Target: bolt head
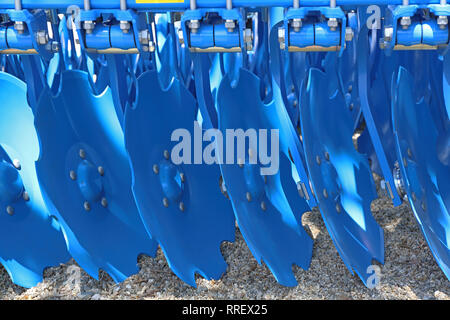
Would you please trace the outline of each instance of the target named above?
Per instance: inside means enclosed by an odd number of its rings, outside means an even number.
[[[301,27],[302,27],[302,20],[297,18],[296,18],[292,20],[290,24],[291,24],[291,26],[294,30],[295,32],[299,32]]]
[[[408,29],[408,28],[411,24],[411,17],[402,17],[400,20],[400,25],[401,25],[403,29]]]
[[[29,195],[27,191],[24,191],[22,196],[24,200],[24,201],[28,202],[30,199]]]
[[[226,20],[225,23],[225,27],[228,31],[229,32],[233,32],[236,27],[236,24],[234,20]]]
[[[123,32],[124,33],[128,33],[130,29],[131,26],[129,22],[127,21],[120,21],[120,28]]]
[[[338,22],[337,18],[330,18],[327,23],[329,28],[333,31],[335,31],[336,30],[338,26]]]
[[[285,43],[285,29],[284,27],[280,27],[279,29],[278,27],[278,39],[280,43]]]
[[[105,171],[103,167],[101,166],[98,167],[98,173],[101,175],[99,176],[104,176]]]
[[[146,29],[145,29],[139,32],[139,42],[142,44],[148,44],[150,40],[150,32]]]
[[[350,27],[346,27],[345,34],[345,41],[347,41],[348,42],[353,40],[354,36],[354,32],[352,28]]]
[[[168,206],[169,208],[169,200],[167,198],[163,198],[163,206],[167,208]]]
[[[189,23],[189,27],[191,30],[191,32],[196,33],[200,27],[200,21],[198,20],[191,20]]]
[[[388,42],[392,41],[393,37],[393,29],[392,27],[388,27],[384,29],[384,41]]]
[[[39,31],[37,32],[36,33],[36,39],[38,44],[41,45],[46,45],[49,41],[48,33],[45,31]]]
[[[248,191],[246,194],[246,198],[248,202],[251,202],[252,198],[250,193]]]
[[[14,208],[11,206],[7,206],[6,210],[7,214],[11,216],[12,215],[14,214]]]
[[[183,30],[181,29],[180,28],[177,32],[180,44],[184,44],[185,43],[184,38]]]
[[[79,152],[79,157],[83,159],[87,158],[86,157],[86,153],[84,149],[80,149]]]
[[[268,210],[267,209],[266,204],[263,200],[260,205],[261,205],[261,209],[264,211]]]
[[[107,199],[104,197],[101,199],[101,205],[106,208],[108,205]]]
[[[75,171],[71,170],[73,171],[70,171],[69,175],[71,179],[71,180],[75,180],[77,179],[77,175]]]
[[[90,203],[87,201],[85,201],[83,206],[84,206],[85,211],[90,211],[91,209]]]
[[[13,166],[18,170],[22,169],[21,168],[21,164],[19,160],[18,159],[14,159],[13,162]]]
[[[183,212],[184,212],[185,208],[185,206],[183,202],[180,202],[179,205],[179,210]]]
[[[20,21],[16,21],[14,24],[14,29],[20,33],[21,33],[25,30],[25,26],[24,22]]]
[[[439,16],[437,19],[437,23],[440,29],[445,29],[447,27],[448,23],[448,17],[446,16]]]
[[[84,21],[83,26],[84,30],[85,28],[86,33],[92,33],[92,32],[95,27],[95,23],[92,21]]]

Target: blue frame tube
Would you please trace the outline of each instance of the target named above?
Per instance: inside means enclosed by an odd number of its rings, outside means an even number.
[[[173,3],[167,3],[171,0],[161,0],[165,3],[138,3],[146,0],[126,0],[127,8],[141,10],[186,10],[190,8],[190,0],[184,0],[184,2],[173,0]],[[65,9],[72,5],[84,8],[84,0],[21,0],[23,9]],[[293,0],[232,0],[233,7],[292,7],[294,2]],[[401,5],[404,0],[336,0],[337,6],[379,5]],[[91,4],[91,9],[120,9],[120,0],[90,0]],[[197,8],[226,8],[226,0],[196,0]],[[330,0],[300,0],[300,6],[329,6]],[[14,4],[15,0],[0,0],[0,9],[14,9]],[[441,0],[410,0],[408,4],[439,4]]]

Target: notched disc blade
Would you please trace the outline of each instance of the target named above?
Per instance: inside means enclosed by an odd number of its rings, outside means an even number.
[[[373,259],[383,263],[384,259],[383,232],[372,216],[370,208],[371,202],[377,197],[371,172],[367,160],[355,150],[352,140],[353,128],[353,121],[346,109],[344,97],[338,92],[330,97],[327,90],[329,83],[330,74],[325,74],[317,69],[311,69],[302,100],[301,119],[303,139],[310,177],[323,219],[336,247],[344,262],[353,274],[353,268],[366,285],[370,275],[367,268],[371,265]]]
[[[264,105],[260,98],[259,92],[260,84],[259,79],[248,71],[241,69],[238,82],[234,88],[228,76],[223,79],[218,92],[217,100],[219,115],[219,128],[224,135],[227,129],[235,130],[240,129],[244,130],[253,129],[257,132],[261,129],[267,129],[269,151],[272,142],[280,144],[281,154],[272,154],[272,158],[279,156],[279,168],[270,174],[261,174],[261,165],[257,163],[251,164],[249,160],[258,153],[259,148],[246,144],[246,159],[238,159],[238,153],[234,155],[234,164],[225,164],[221,166],[228,193],[233,203],[236,218],[241,232],[253,254],[259,263],[263,260],[280,283],[287,286],[295,286],[297,283],[292,271],[293,263],[307,270],[311,259],[313,242],[302,227],[301,216],[305,211],[310,211],[306,201],[298,195],[295,183],[292,177],[293,164],[290,160],[284,139],[290,123],[288,115],[278,115],[279,123],[275,125],[274,121],[278,106],[273,102],[268,105]],[[271,129],[278,129],[281,141],[272,141],[271,134]],[[259,141],[260,145],[267,141]]]
[[[143,219],[149,231],[160,244],[173,271],[184,281],[195,287],[195,272],[208,279],[218,279],[225,271],[227,266],[220,252],[220,244],[224,241],[234,241],[234,219],[230,203],[220,192],[220,171],[218,165],[195,164],[174,164],[171,157],[172,149],[178,142],[171,141],[171,136],[177,129],[190,136],[192,144],[200,142],[198,146],[202,149],[202,132],[195,135],[193,131],[196,114],[196,101],[186,88],[175,78],[167,90],[161,89],[156,72],[146,72],[138,80],[138,101],[135,107],[127,110],[125,121],[126,135],[126,144],[130,157],[134,174],[133,190]],[[185,152],[192,153],[189,144]],[[178,135],[174,140],[181,139]],[[187,161],[191,161],[190,154]]]
[[[450,279],[450,216],[449,212],[450,206],[450,125],[448,118],[443,120],[447,122],[444,131],[432,120],[431,107],[422,100],[417,103],[414,98],[414,82],[408,71],[401,67],[397,78],[392,116],[397,146],[397,153],[406,191],[414,213],[420,225],[432,252],[436,260],[446,276]]]
[[[59,225],[49,214],[42,197],[35,170],[35,162],[39,155],[39,144],[34,126],[32,111],[28,105],[26,95],[26,86],[23,82],[8,74],[0,73],[0,217],[0,261],[4,266],[15,284],[25,287],[32,287],[42,280],[42,273],[44,268],[66,262],[70,258],[65,245],[64,238]]]
[[[41,155],[36,165],[40,183],[45,191],[46,199],[60,213],[56,214],[63,227],[70,252],[80,265],[94,278],[98,278],[98,269],[102,269],[109,273],[115,281],[120,281],[138,271],[136,255],[143,254],[155,255],[157,245],[147,233],[139,215],[131,190],[131,171],[124,145],[124,137],[117,118],[109,89],[99,96],[94,95],[88,79],[88,74],[80,71],[67,71],[62,74],[61,89],[57,97],[53,97],[46,91],[41,98],[35,119],[35,123],[41,145]]]

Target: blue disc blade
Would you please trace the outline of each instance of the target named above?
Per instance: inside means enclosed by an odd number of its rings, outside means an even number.
[[[303,91],[301,114],[300,114],[305,151],[310,177],[319,207],[329,233],[342,259],[351,272],[355,271],[366,285],[369,276],[368,267],[372,265],[373,259],[383,263],[384,257],[383,232],[372,216],[370,208],[371,202],[377,197],[371,172],[367,160],[355,150],[352,140],[353,128],[353,119],[346,109],[344,96],[337,90],[327,89],[332,81],[333,74],[326,74],[313,67],[310,71],[307,86]]]
[[[221,174],[218,165],[194,164],[190,156],[184,163],[174,164],[171,150],[177,143],[170,138],[177,128],[193,138],[196,147],[202,148],[202,130],[193,131],[196,117],[196,102],[190,92],[175,78],[167,89],[161,89],[157,72],[146,72],[138,80],[138,100],[136,106],[127,110],[125,120],[126,146],[130,156],[134,174],[133,190],[144,222],[148,230],[160,244],[170,266],[177,276],[190,285],[195,286],[195,272],[208,279],[217,279],[225,272],[227,265],[220,252],[220,244],[224,241],[234,241],[235,224],[230,202],[222,194],[219,187]],[[189,146],[184,152],[194,155]]]
[[[0,73],[0,217],[0,261],[6,269],[15,284],[25,287],[32,287],[42,280],[42,273],[44,268],[66,262],[70,258],[65,245],[64,238],[57,221],[51,217],[44,202],[38,182],[35,169],[35,162],[39,155],[39,143],[34,126],[32,111],[28,105],[26,94],[26,86],[23,82],[8,74]]]
[[[437,262],[449,280],[450,278],[450,216],[449,212],[450,204],[450,122],[448,118],[441,119],[447,124],[443,127],[434,122],[431,109],[436,106],[428,105],[423,98],[417,102],[414,96],[414,81],[409,72],[401,66],[396,81],[392,114],[398,161],[411,207],[420,225],[432,252]]]
[[[254,75],[244,69],[240,69],[238,82],[233,87],[231,79],[227,76],[223,79],[218,91],[217,100],[219,119],[219,128],[224,135],[227,129],[231,130],[266,129],[270,147],[273,143],[279,143],[280,154],[274,149],[268,147],[274,159],[279,157],[279,167],[269,174],[262,174],[260,162],[252,163],[249,158],[251,153],[256,155],[259,148],[250,144],[245,151],[245,158],[238,159],[239,155],[235,153],[234,162],[221,165],[227,191],[232,201],[235,214],[240,230],[249,248],[256,259],[260,264],[263,260],[280,283],[287,286],[295,286],[297,282],[292,271],[293,263],[307,270],[311,259],[313,242],[302,227],[301,215],[305,212],[310,210],[306,200],[299,196],[292,174],[295,166],[290,159],[289,136],[292,125],[283,105],[272,102],[265,106],[259,95],[260,80]],[[272,136],[272,129],[279,132],[279,141]],[[265,143],[260,136],[260,143]]]
[[[64,71],[62,75],[61,89],[58,95],[54,97],[47,91],[43,93],[36,114],[35,123],[41,146],[41,154],[36,166],[40,183],[45,191],[46,200],[57,211],[56,215],[63,227],[69,251],[78,263],[94,278],[98,278],[98,270],[103,269],[116,281],[121,281],[138,271],[137,256],[143,253],[155,256],[157,245],[148,234],[140,218],[131,190],[132,177],[128,158],[125,150],[123,133],[114,108],[110,91],[105,91],[101,96],[94,96],[87,73],[80,71]]]

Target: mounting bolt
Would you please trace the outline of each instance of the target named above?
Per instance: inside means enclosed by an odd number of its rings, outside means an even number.
[[[327,23],[329,28],[330,28],[331,31],[336,31],[336,30],[338,26],[338,22],[337,18],[330,18]]]
[[[337,202],[335,207],[337,212],[340,213],[341,213],[341,207],[339,203],[338,204]]]
[[[324,187],[323,192],[323,196],[326,198],[328,198],[328,193],[326,189]]]
[[[264,211],[266,211],[267,208],[265,203],[263,200],[260,205],[261,205],[261,209]]]
[[[225,28],[226,28],[228,32],[232,33],[236,27],[236,24],[234,20],[228,19],[225,22]]]
[[[244,30],[244,41],[246,48],[247,51],[249,51],[253,50],[253,34],[252,29],[248,28]]]
[[[148,29],[144,29],[139,32],[139,37],[138,35],[139,41],[140,43],[144,45],[148,45],[150,41],[151,37],[150,32],[149,33]]]
[[[408,29],[411,24],[411,17],[402,17],[400,20],[400,24],[404,30]]]
[[[95,27],[95,23],[93,21],[87,20],[89,21],[84,21],[83,26],[83,27],[85,30],[87,34],[91,34],[93,31]]]
[[[155,164],[153,166],[153,171],[155,174],[159,174],[159,166]]]
[[[251,202],[252,198],[250,193],[248,191],[246,194],[246,198],[248,202]]]
[[[438,16],[437,21],[437,25],[438,25],[440,29],[445,29],[447,27],[448,23],[448,17],[446,16]]]
[[[285,50],[286,48],[286,35],[285,28],[283,27],[279,27],[278,30],[278,40],[280,44],[280,48],[281,50]]]
[[[120,21],[120,29],[121,29],[123,33],[128,33],[130,29],[131,25],[130,25],[129,21]]]
[[[353,40],[354,36],[354,32],[352,28],[350,27],[346,27],[345,34],[345,41],[349,42]]]
[[[103,167],[101,166],[98,167],[98,173],[101,175],[99,176],[104,176],[105,171]]]
[[[184,38],[183,30],[181,29],[180,28],[177,32],[180,44],[184,45],[183,44],[185,43]]]
[[[24,191],[22,196],[24,201],[28,202],[30,199],[29,195],[27,191]]]
[[[42,30],[36,32],[36,39],[38,44],[41,45],[46,45],[49,41],[48,33],[46,31]]]
[[[84,207],[85,211],[90,211],[91,209],[90,203],[87,201],[84,202]]]
[[[14,213],[14,208],[11,206],[7,206],[6,211],[8,215],[12,216]]]
[[[200,21],[198,20],[190,20],[189,23],[189,27],[192,33],[197,33],[199,28],[200,28]]]
[[[86,157],[86,153],[84,149],[80,149],[79,152],[79,156],[81,159],[85,159]]]
[[[319,166],[321,163],[321,161],[320,156],[317,155],[316,158],[316,162]]]
[[[184,183],[186,181],[185,174],[184,173],[180,173],[180,178],[182,183]]]
[[[180,202],[179,205],[179,210],[183,212],[184,212],[185,208],[185,206],[183,202]]]
[[[299,32],[302,26],[302,19],[298,18],[294,18],[291,22],[291,27],[293,28],[295,32]]]
[[[76,180],[77,178],[77,173],[76,175],[75,171],[71,170],[69,174],[71,180]]]
[[[393,38],[393,28],[391,27],[386,27],[384,30],[384,41],[387,42],[391,42]]]
[[[21,165],[19,160],[18,159],[14,159],[13,161],[13,165],[17,170],[21,170]]]
[[[163,198],[163,204],[165,208],[166,206],[166,209],[169,205],[169,200],[167,198]]]
[[[22,34],[25,30],[25,26],[24,22],[20,21],[16,21],[14,24],[14,29],[20,34]]]
[[[168,160],[170,159],[170,155],[169,151],[165,150],[164,150],[163,154],[165,159]]]
[[[101,205],[106,208],[108,205],[107,199],[104,197],[101,199]]]

